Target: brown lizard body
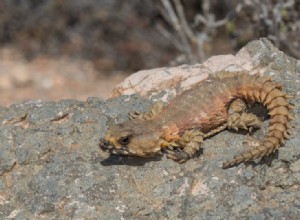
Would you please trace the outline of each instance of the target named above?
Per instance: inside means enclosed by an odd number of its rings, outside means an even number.
[[[227,168],[242,162],[253,160],[268,155],[278,149],[288,135],[291,117],[290,112],[291,107],[288,102],[288,95],[281,91],[281,86],[273,82],[267,77],[252,76],[245,73],[228,73],[224,72],[211,79],[204,83],[184,92],[172,100],[168,105],[164,106],[160,103],[156,104],[149,112],[142,115],[137,114],[132,116],[135,119],[117,125],[110,128],[105,136],[100,142],[100,147],[104,150],[114,154],[126,155],[144,157],[152,157],[164,150],[168,152],[169,157],[179,162],[185,162],[196,154],[199,150],[203,139],[227,128],[236,129],[245,129],[249,130],[260,127],[260,121],[254,114],[246,112],[246,104],[261,103],[267,108],[270,118],[268,131],[261,144],[235,157],[231,160],[223,164],[223,168]]]

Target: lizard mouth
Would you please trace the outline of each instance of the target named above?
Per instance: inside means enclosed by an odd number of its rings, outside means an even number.
[[[111,154],[122,155],[130,155],[129,150],[128,152],[128,147],[126,146],[120,146],[122,147],[118,149],[115,147],[108,141],[103,138],[99,140],[101,141],[100,142],[99,145],[102,150]]]
[[[133,157],[142,157],[146,158],[150,157],[154,157],[159,153],[157,152],[145,152],[143,151],[139,153],[136,151],[132,149],[131,149],[126,145],[116,147],[109,141],[104,138],[102,138],[99,143],[99,147],[104,151],[114,155],[135,156]]]

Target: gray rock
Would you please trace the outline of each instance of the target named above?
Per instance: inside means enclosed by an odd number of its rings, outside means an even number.
[[[295,161],[295,162],[291,164],[290,168],[292,172],[296,173],[300,173],[300,160],[299,160]]]
[[[286,91],[295,96],[291,101],[295,107],[293,111],[294,119],[291,137],[278,152],[262,160],[240,165],[226,170],[220,169],[223,162],[244,149],[243,143],[246,135],[225,131],[206,140],[203,145],[203,155],[182,165],[162,157],[153,159],[131,158],[112,156],[110,157],[99,149],[98,144],[110,125],[127,120],[128,113],[134,111],[145,111],[153,102],[135,95],[123,96],[105,101],[95,98],[90,98],[85,102],[65,100],[55,103],[32,102],[0,109],[0,219],[10,218],[19,219],[238,219],[297,219],[300,215],[300,149],[299,128],[300,83],[300,67],[298,62],[279,51],[266,39],[250,42],[246,47],[253,57],[259,57],[259,65],[265,67],[267,72],[282,73],[273,75],[274,80],[284,85]],[[254,137],[261,138],[265,129],[255,132]]]

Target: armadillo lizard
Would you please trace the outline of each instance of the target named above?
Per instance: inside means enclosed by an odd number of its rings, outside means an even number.
[[[289,96],[282,91],[281,85],[273,82],[270,77],[260,77],[241,72],[242,73],[229,73],[223,72],[204,83],[184,92],[173,99],[168,105],[164,106],[159,102],[153,106],[149,112],[142,114],[132,114],[131,117],[133,119],[109,128],[104,138],[100,139],[100,148],[112,154],[145,157],[152,157],[162,152],[166,152],[168,157],[179,162],[184,162],[195,156],[199,150],[204,139],[221,131],[227,128],[236,130],[243,129],[250,130],[260,127],[260,121],[256,115],[247,112],[247,106],[256,102],[260,103],[266,107],[270,117],[268,130],[260,145],[252,148],[236,156],[223,164],[223,168],[227,168],[241,163],[263,157],[277,150],[284,142],[288,135],[288,131],[290,127],[290,122],[292,118],[290,112],[291,106],[288,101]]]

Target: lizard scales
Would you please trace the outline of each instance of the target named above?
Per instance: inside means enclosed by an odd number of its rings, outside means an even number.
[[[156,110],[144,115],[144,118],[139,118],[125,122],[109,129],[106,135],[100,142],[100,147],[105,150],[113,154],[120,154],[144,157],[152,157],[164,149],[172,149],[167,151],[170,158],[180,162],[184,162],[195,155],[199,149],[203,139],[228,127],[237,130],[241,128],[251,128],[253,120],[256,116],[243,112],[244,109],[236,111],[235,103],[242,103],[252,104],[256,102],[263,104],[267,109],[270,117],[268,130],[260,145],[252,148],[236,156],[223,164],[223,168],[227,168],[240,163],[263,157],[277,150],[284,142],[288,135],[288,131],[290,127],[290,122],[292,118],[290,112],[291,107],[288,101],[289,96],[282,91],[281,85],[275,83],[268,77],[262,77],[246,74],[248,73],[231,73],[223,72],[204,83],[196,86],[191,89],[184,92],[176,97],[167,105]],[[237,117],[230,117],[236,114],[237,112]]]

